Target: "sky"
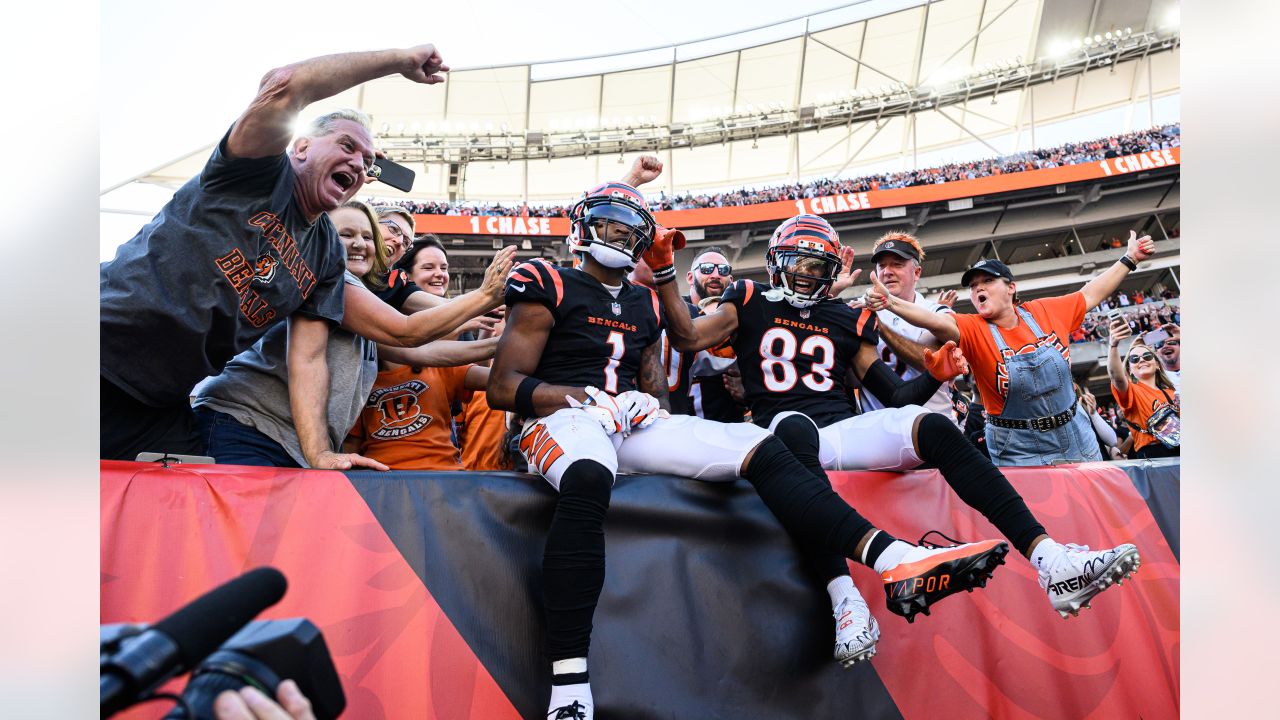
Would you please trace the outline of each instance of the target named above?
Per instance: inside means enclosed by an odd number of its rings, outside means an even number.
[[[504,1],[424,5],[400,0],[372,3],[368,21],[352,22],[351,3],[319,0],[306,3],[233,0],[216,3],[177,3],[154,0],[114,0],[101,6],[100,159],[100,259],[105,260],[169,199],[171,190],[138,184],[111,192],[104,191],[216,141],[252,99],[260,77],[270,68],[323,54],[435,43],[453,68],[554,60],[659,47],[750,29],[786,20],[792,22],[682,48],[682,52],[701,55],[797,35],[804,29],[803,15],[813,15],[813,28],[832,26],[920,4],[923,0],[793,0],[783,3],[748,0],[733,3],[648,0],[644,3],[612,3],[585,10],[581,2],[554,0],[533,4]],[[643,65],[671,57],[667,49],[615,58],[544,66],[541,71],[564,75]],[[1106,134],[1122,123],[1113,114],[1060,127],[1056,134],[1077,138]],[[949,150],[945,159],[920,156],[921,165],[991,154],[977,142]],[[1157,108],[1157,120],[1178,116],[1176,97]],[[1056,133],[1052,127],[1038,129],[1038,145]]]

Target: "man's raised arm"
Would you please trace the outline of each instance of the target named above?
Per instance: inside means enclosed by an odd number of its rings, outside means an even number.
[[[414,48],[337,54],[312,58],[271,70],[263,77],[256,97],[237,121],[228,139],[227,149],[231,156],[243,158],[266,157],[283,153],[291,140],[297,115],[311,103],[330,97],[367,81],[397,73],[417,83],[436,84],[444,81],[442,73],[448,71],[434,45],[425,43]]]

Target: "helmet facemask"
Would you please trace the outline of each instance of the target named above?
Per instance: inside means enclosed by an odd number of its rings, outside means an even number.
[[[571,252],[586,252],[603,265],[612,268],[633,268],[643,253],[653,242],[655,227],[653,218],[647,210],[629,199],[613,195],[596,195],[581,200],[570,210],[571,232],[568,240]]]
[[[828,252],[796,247],[784,247],[770,250],[766,259],[772,288],[797,309],[808,307],[828,297],[830,289],[841,267],[840,257]]]

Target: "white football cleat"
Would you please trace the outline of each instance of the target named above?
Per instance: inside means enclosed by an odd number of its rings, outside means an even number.
[[[1117,547],[1101,551],[1092,551],[1086,546],[1065,544],[1062,551],[1045,560],[1042,567],[1037,567],[1039,584],[1046,592],[1053,608],[1064,618],[1077,615],[1081,609],[1089,609],[1092,598],[1112,584],[1119,584],[1137,570],[1141,562],[1137,548],[1131,544],[1123,544]]]
[[[846,669],[861,661],[867,660],[874,656],[880,635],[879,625],[862,598],[845,597],[833,612],[836,624],[836,633],[834,657]]]

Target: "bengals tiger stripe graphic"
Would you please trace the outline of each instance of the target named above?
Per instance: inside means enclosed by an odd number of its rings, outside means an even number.
[[[520,449],[528,463],[544,475],[548,474],[552,465],[565,454],[542,423],[534,423],[530,429],[522,435],[519,444]]]

